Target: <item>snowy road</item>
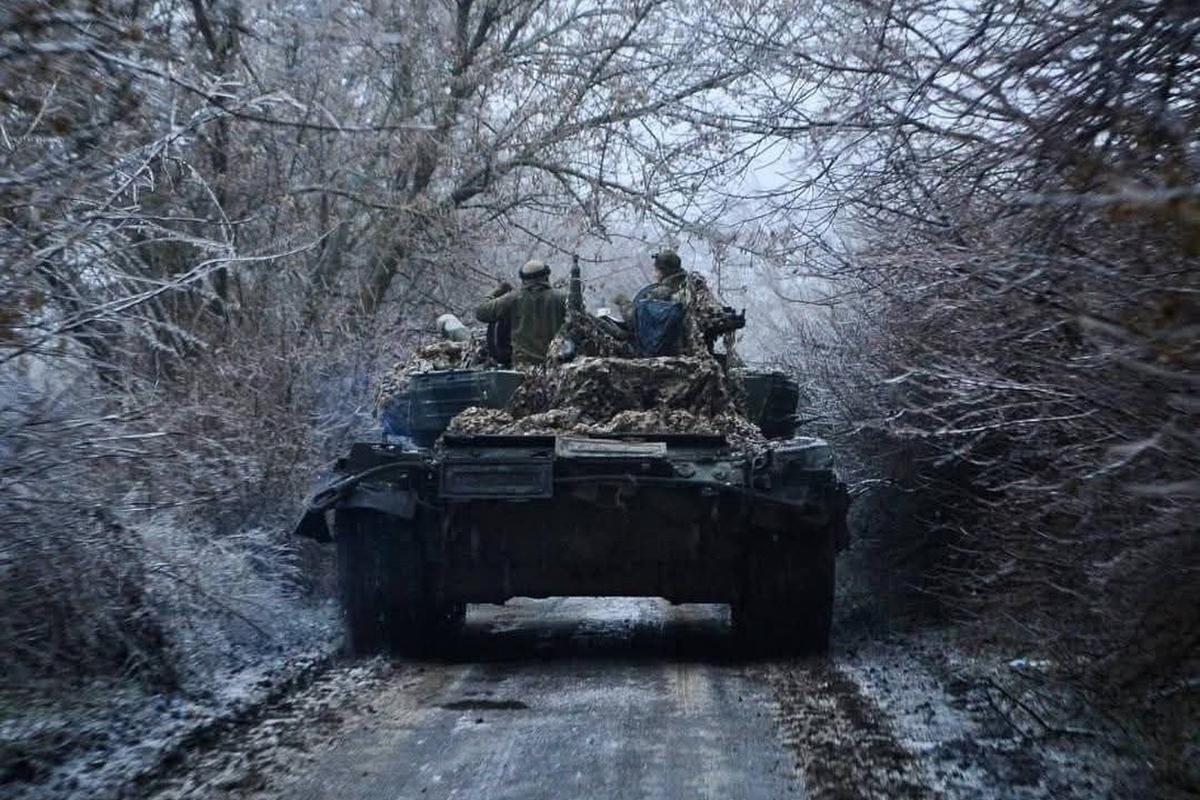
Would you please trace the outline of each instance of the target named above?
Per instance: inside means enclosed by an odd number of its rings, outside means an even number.
[[[131,796],[157,800],[208,800],[218,798],[322,800],[612,798],[980,798],[1050,798],[1140,795],[1106,769],[1118,762],[1096,750],[1095,741],[1031,735],[1016,712],[997,705],[980,664],[948,661],[946,641],[858,637],[829,660],[749,662],[736,658],[727,613],[723,606],[673,606],[656,599],[571,599],[515,600],[503,607],[472,607],[460,646],[451,658],[439,662],[373,659],[334,665],[313,682],[181,758]]]
[[[504,607],[473,607],[462,649],[463,663],[430,667],[402,691],[389,693],[377,707],[371,727],[351,731],[310,770],[281,791],[281,796],[300,798],[524,798],[602,797],[611,798],[773,798],[800,795],[791,756],[777,734],[769,690],[750,668],[721,660],[728,643],[728,618],[722,606],[671,606],[663,601],[554,599],[545,601],[514,601]]]

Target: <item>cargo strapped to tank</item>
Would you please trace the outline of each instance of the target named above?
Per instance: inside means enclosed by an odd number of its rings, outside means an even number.
[[[415,373],[411,376],[407,393],[399,394],[382,408],[385,431],[391,434],[410,437],[420,447],[432,447],[454,417],[469,407],[503,408],[526,377],[522,372],[508,370],[482,370],[456,369]]]

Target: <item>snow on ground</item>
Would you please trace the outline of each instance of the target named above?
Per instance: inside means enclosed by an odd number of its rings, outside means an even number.
[[[93,681],[66,693],[56,684],[54,699],[48,699],[45,685],[5,697],[0,712],[0,786],[5,797],[14,800],[53,800],[85,797],[94,800],[122,796],[127,787],[148,779],[181,754],[218,737],[231,725],[254,714],[257,708],[308,683],[331,661],[338,645],[339,635],[332,607],[295,610],[304,620],[293,620],[293,633],[307,631],[304,647],[295,640],[229,659],[236,664],[204,676],[191,676],[184,690],[164,694],[132,683]]]
[[[256,664],[213,675],[209,691],[161,696],[129,686],[92,684],[54,707],[9,705],[0,721],[4,796],[13,800],[136,797],[162,798],[273,797],[290,776],[318,771],[331,747],[366,724],[386,739],[394,721],[378,707],[448,708],[440,695],[459,697],[462,674],[527,671],[535,689],[560,672],[577,680],[585,671],[602,685],[645,674],[646,691],[667,690],[660,672],[677,673],[683,663],[711,674],[737,673],[775,699],[778,727],[767,722],[762,734],[789,746],[809,798],[962,798],[969,800],[1155,796],[1146,768],[1124,747],[1118,729],[1050,680],[1053,665],[967,644],[950,631],[841,632],[832,658],[762,663],[696,657],[682,642],[703,653],[726,635],[727,615],[717,614],[694,630],[626,613],[604,616],[605,609],[625,609],[624,605],[595,601],[563,622],[552,613],[525,614],[516,630],[504,621],[525,607],[488,610],[492,624],[474,632],[472,658],[425,664],[371,660],[335,663],[333,618],[324,619],[325,640],[301,654],[261,658]],[[539,643],[564,628],[560,652],[542,652]],[[534,692],[523,697],[526,708],[554,705]],[[411,727],[415,718],[405,712],[395,719]],[[613,652],[596,651],[596,636]],[[557,607],[545,600],[536,609]]]
[[[913,632],[902,635],[843,637],[835,663],[886,721],[898,745],[913,756],[926,786],[938,796],[977,799],[1014,799],[1124,797],[1154,796],[1148,775],[1115,725],[1087,707],[1065,686],[1052,684],[1047,664],[983,649],[969,650],[950,631]]]

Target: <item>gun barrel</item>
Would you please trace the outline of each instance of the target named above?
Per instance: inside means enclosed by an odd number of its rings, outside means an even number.
[[[568,302],[569,309],[577,313],[583,313],[584,309],[582,285],[581,273],[578,255],[573,256],[570,276]]]

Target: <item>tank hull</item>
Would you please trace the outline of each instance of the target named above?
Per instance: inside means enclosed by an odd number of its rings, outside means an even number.
[[[323,496],[319,493],[310,512],[334,523],[323,534],[338,542],[341,560],[362,562],[362,569],[342,565],[343,598],[351,639],[365,644],[357,649],[426,649],[445,636],[468,603],[501,603],[513,597],[580,596],[659,596],[675,602],[730,603],[750,642],[816,652],[826,648],[832,603],[834,554],[845,542],[846,493],[829,464],[827,446],[816,440],[796,440],[759,453],[742,452],[715,436],[664,435],[583,439],[559,436],[445,436],[436,450],[413,452],[385,444],[356,444]]]

